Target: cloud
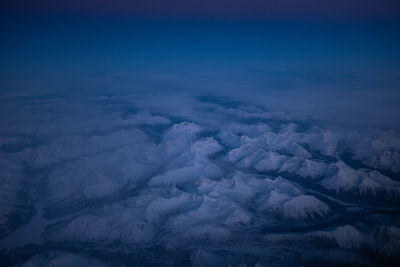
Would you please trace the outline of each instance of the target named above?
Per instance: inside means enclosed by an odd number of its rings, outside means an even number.
[[[41,122],[36,131],[32,131],[32,124],[15,123],[12,130],[6,128],[1,131],[0,163],[3,171],[0,189],[6,197],[1,202],[1,231],[6,240],[19,240],[2,244],[2,257],[11,262],[15,262],[13,255],[33,240],[21,238],[20,229],[30,229],[31,222],[40,223],[37,246],[53,251],[61,248],[62,252],[32,255],[28,263],[68,261],[102,264],[115,264],[118,259],[108,253],[129,253],[131,261],[149,264],[165,264],[169,262],[179,265],[185,262],[177,253],[193,264],[210,260],[231,264],[243,261],[249,264],[256,261],[260,264],[268,261],[274,247],[283,245],[298,256],[286,255],[290,262],[302,263],[306,258],[312,261],[320,261],[320,242],[328,244],[322,248],[325,252],[339,251],[353,254],[358,264],[367,259],[359,250],[365,245],[384,258],[392,259],[394,254],[387,254],[376,248],[383,241],[375,234],[382,227],[397,227],[396,219],[378,212],[383,204],[389,212],[395,209],[400,194],[398,182],[398,134],[393,131],[353,131],[345,136],[346,130],[326,129],[297,114],[281,114],[247,102],[218,97],[191,95],[185,93],[156,96],[124,94],[114,96],[73,96],[46,99],[46,108],[35,108],[40,99],[14,99],[9,105],[25,104],[20,115],[29,110],[29,117]],[[83,251],[95,250],[100,253],[83,252],[78,254],[60,245],[69,244]],[[396,251],[398,244],[395,240],[389,245],[391,250]],[[139,257],[130,253],[135,250],[146,251]],[[280,257],[286,257],[283,249],[274,253]],[[383,234],[394,230],[383,229]],[[18,215],[21,221],[12,221]],[[36,215],[27,211],[35,209]],[[57,114],[57,121],[50,115]],[[22,193],[30,197],[21,198]]]

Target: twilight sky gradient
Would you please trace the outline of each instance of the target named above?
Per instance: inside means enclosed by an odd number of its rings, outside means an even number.
[[[400,266],[400,0],[146,0],[140,1],[106,0],[0,0],[0,266],[109,266],[242,266]]]
[[[400,2],[395,0],[281,1],[246,1],[242,0],[202,1],[163,1],[159,0],[137,1],[87,1],[7,0],[1,2],[0,55],[0,72],[1,92],[5,94],[72,92],[84,91],[93,94],[102,94],[142,92],[161,93],[171,90],[200,95],[206,93],[243,97],[243,90],[253,92],[245,95],[270,107],[320,117],[327,122],[340,121],[352,126],[361,123],[373,127],[400,128],[396,118],[400,113],[399,103],[400,73]]]
[[[9,10],[30,12],[59,13],[93,14],[98,15],[129,15],[167,17],[188,17],[192,16],[199,17],[229,18],[244,19],[294,19],[344,19],[348,20],[371,19],[389,20],[398,18],[400,7],[399,1],[393,0],[338,0],[334,1],[320,0],[308,0],[304,1],[288,0],[282,0],[278,1],[270,0],[220,0],[216,1],[208,0],[187,0],[189,1],[175,0],[166,1],[160,0],[137,1],[119,0],[112,1],[102,0],[97,1],[87,0],[56,1],[46,0],[41,0],[35,1],[29,0],[13,1],[8,0],[2,1],[5,8]]]

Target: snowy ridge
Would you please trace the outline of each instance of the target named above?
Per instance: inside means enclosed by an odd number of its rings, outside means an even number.
[[[81,105],[93,119],[85,125],[85,118],[72,114],[58,120],[38,114],[46,126],[35,132],[32,125],[14,136],[10,131],[0,133],[0,194],[0,230],[13,238],[13,230],[28,222],[31,215],[27,215],[27,204],[21,196],[25,193],[44,208],[46,225],[39,234],[41,242],[37,244],[39,253],[35,252],[25,266],[62,265],[87,266],[120,266],[103,255],[118,255],[122,262],[128,265],[135,261],[152,266],[237,266],[242,263],[248,266],[289,266],[310,263],[330,263],[322,254],[334,255],[349,264],[362,264],[365,256],[360,251],[366,249],[379,257],[394,259],[399,251],[400,229],[398,209],[381,194],[391,200],[400,197],[400,184],[395,175],[399,167],[397,135],[393,133],[370,137],[354,144],[340,134],[319,127],[301,119],[269,112],[259,107],[241,105],[226,107],[222,104],[197,102],[187,114],[175,114],[173,107],[166,112],[133,108],[128,100],[123,97],[117,100],[103,98],[92,101],[111,101],[112,112],[88,101]],[[18,262],[14,255],[30,247],[9,247],[9,252],[1,252],[0,256],[14,264]],[[358,203],[356,198],[342,199],[344,194],[367,196],[368,205]],[[15,214],[27,219],[11,223]],[[346,155],[347,150],[355,152],[351,158]],[[66,127],[71,120],[76,120],[76,124]],[[22,137],[24,132],[30,133],[32,137]],[[13,144],[12,149],[6,150],[7,144]],[[27,179],[33,187],[26,186]]]
[[[81,267],[105,267],[109,265],[99,260],[90,258],[83,256],[76,255],[69,253],[65,253],[57,251],[51,251],[50,255],[39,255],[35,256],[27,262],[20,266],[25,267],[30,267],[51,266],[68,267],[72,266]]]
[[[359,193],[369,193],[375,195],[379,191],[383,191],[390,194],[400,194],[400,183],[392,180],[389,178],[381,174],[378,171],[354,170],[343,162],[341,161],[336,164],[339,172],[335,175],[327,178],[322,181],[321,185],[326,188],[337,192],[344,191],[355,191]]]
[[[28,191],[27,185],[25,185],[25,178],[21,166],[13,162],[4,155],[0,153],[0,196],[1,194],[0,203],[0,238],[10,233],[10,230],[15,228],[12,224],[12,218],[15,217],[23,221],[29,219],[30,207]]]
[[[333,239],[337,244],[339,246],[346,249],[356,249],[361,247],[367,243],[368,241],[368,237],[357,230],[354,226],[350,225],[344,225],[344,226],[336,228],[335,230],[326,232],[318,232],[313,235],[318,235],[322,236],[326,238]]]

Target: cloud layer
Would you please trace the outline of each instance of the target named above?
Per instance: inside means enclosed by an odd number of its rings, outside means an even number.
[[[400,136],[390,131],[344,133],[325,129],[301,117],[270,112],[261,107],[208,96],[185,98],[186,106],[159,102],[153,97],[147,100],[142,96],[120,95],[115,97],[106,96],[29,98],[29,103],[21,105],[26,100],[14,98],[20,113],[26,116],[26,124],[16,123],[2,129],[0,139],[2,174],[0,189],[3,196],[1,204],[1,233],[2,263],[9,265],[23,263],[39,266],[44,264],[119,265],[139,264],[163,266],[223,266],[243,264],[261,266],[313,263],[379,264],[387,260],[398,260],[400,227],[397,204],[400,197],[399,166]],[[33,231],[39,235],[25,235]]]

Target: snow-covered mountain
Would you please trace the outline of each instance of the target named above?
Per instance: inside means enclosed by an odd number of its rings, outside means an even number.
[[[289,266],[322,264],[377,265],[399,262],[400,244],[400,135],[393,132],[352,133],[348,135],[319,127],[306,119],[270,112],[259,107],[239,103],[234,105],[195,97],[190,108],[138,105],[128,94],[118,98],[90,97],[77,100],[81,109],[59,111],[60,102],[71,100],[57,98],[55,102],[47,101],[45,106],[25,109],[31,119],[25,126],[15,124],[0,129],[0,235],[1,265],[38,266]],[[79,117],[83,108],[88,114]],[[36,127],[31,121],[42,121]]]

